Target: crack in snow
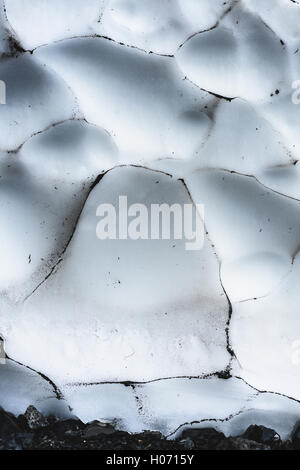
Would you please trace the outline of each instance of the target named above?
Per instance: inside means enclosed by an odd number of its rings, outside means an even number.
[[[238,412],[230,414],[230,415],[224,418],[204,418],[200,420],[194,420],[190,422],[186,422],[178,426],[176,429],[166,436],[166,438],[169,438],[178,433],[179,430],[183,427],[193,426],[195,424],[200,424],[205,422],[210,423],[210,422],[221,423],[227,422],[236,417],[244,413],[247,409],[246,404],[245,406],[241,408]],[[254,398],[256,397],[260,394],[258,393],[251,398]]]
[[[262,390],[258,389],[246,381],[246,380],[239,376],[234,376],[234,378],[235,378],[242,381],[251,388],[256,391],[260,393],[258,394],[272,394],[286,398],[291,400],[300,404],[300,400],[279,392],[270,391],[266,390]]]
[[[194,37],[199,34],[205,33],[211,31],[215,29],[219,26],[221,22],[225,17],[228,14],[232,11],[234,7],[238,4],[240,0],[232,0],[229,6],[223,13],[213,26],[204,30],[198,31],[192,34],[187,38],[186,38],[184,42],[179,45],[177,50],[178,50],[183,47],[184,44]]]
[[[226,297],[228,305],[228,317],[225,330],[226,338],[226,345],[227,351],[230,356],[230,360],[226,370],[230,377],[230,373],[232,366],[232,362],[236,357],[236,356],[231,346],[230,341],[229,328],[232,315],[232,304],[222,281],[221,272],[221,267],[222,263],[216,251],[215,246],[210,237],[205,223],[201,216],[198,210],[198,213],[202,221],[204,227],[205,233],[210,244],[213,252],[217,260],[219,267],[219,278],[222,289]],[[178,178],[183,184],[192,202],[197,209],[197,207],[193,199],[187,184],[183,178]]]
[[[271,27],[266,23],[258,13],[253,13],[260,22],[277,38],[280,42],[282,46],[285,46],[285,43]]]
[[[188,380],[197,379],[202,380],[212,378],[214,377],[226,380],[232,377],[228,375],[226,371],[218,371],[210,373],[199,375],[185,375],[164,377],[160,377],[153,379],[145,381],[132,381],[128,380],[122,381],[109,381],[87,382],[83,382],[67,383],[66,386],[71,387],[76,386],[80,387],[102,385],[112,385],[116,384],[118,385],[122,385],[126,387],[132,387],[140,385],[146,385],[146,384],[159,382],[164,380],[185,379],[190,379]]]
[[[118,45],[132,49],[135,49],[146,54],[151,55],[156,55],[161,57],[174,58],[174,54],[169,54],[157,53],[151,50],[148,51],[144,49],[137,46],[132,45],[117,41],[112,38],[105,35],[103,35],[95,33],[95,34],[82,35],[74,36],[62,39],[61,39],[51,42],[51,45],[61,43],[65,41],[69,41],[74,39],[97,38],[102,39],[113,42],[114,43]],[[43,47],[47,47],[50,43],[46,43],[38,46],[30,50],[25,51],[32,54],[37,50]]]
[[[226,101],[231,102],[236,99],[242,99],[237,96],[235,97],[228,97],[221,95],[218,94],[201,87],[194,82],[189,78],[186,75],[183,80],[187,80],[188,81],[202,91],[207,93],[219,99],[220,100],[222,99]]]
[[[95,179],[91,184],[86,196],[82,204],[74,225],[70,236],[64,248],[59,256],[57,261],[42,281],[24,298],[23,303],[24,303],[45,283],[52,275],[56,273],[56,269],[60,264],[63,260],[63,256],[71,242],[75,232],[81,215],[83,211],[88,198],[90,194],[95,187],[102,179],[107,173],[117,168],[128,167],[142,168],[151,171],[163,174],[173,179],[173,175],[170,174],[161,170],[152,169],[145,166],[138,165],[132,164],[121,164],[113,167],[109,169],[98,175]]]
[[[57,399],[60,400],[64,400],[64,396],[60,389],[58,387],[51,379],[41,372],[38,371],[29,366],[22,363],[14,359],[13,359],[5,353],[5,359],[9,360],[32,371],[39,375],[42,378],[50,384]],[[0,340],[3,341],[3,339],[0,335]]]
[[[16,148],[14,149],[8,150],[2,149],[1,151],[5,152],[8,154],[17,154],[28,141],[34,137],[43,133],[46,132],[52,128],[67,122],[72,121],[85,121],[84,119],[76,118],[70,118],[62,120],[61,120],[48,125],[48,126],[41,130],[33,133],[23,142]]]
[[[234,170],[230,170],[225,168],[219,167],[221,168],[209,168],[211,169],[215,169],[226,172],[231,174],[235,174],[239,176],[250,178],[254,179],[255,181],[269,191],[270,191],[278,195],[292,200],[300,203],[300,199],[287,195],[268,186],[261,182],[258,177],[255,176],[255,175],[244,173],[239,172]]]

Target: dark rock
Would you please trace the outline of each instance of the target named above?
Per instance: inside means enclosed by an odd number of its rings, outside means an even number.
[[[21,450],[22,448],[16,441],[14,435],[10,435],[12,436],[5,438],[7,439],[0,439],[0,450]]]
[[[85,426],[80,420],[74,419],[67,419],[63,420],[59,420],[54,423],[50,425],[51,432],[60,437],[64,437],[66,435],[76,435],[80,433],[81,431]]]
[[[25,433],[17,434],[16,441],[21,449],[30,449],[32,446],[34,438],[34,434],[29,432]]]
[[[0,409],[0,436],[3,437],[7,437],[7,436],[15,433],[22,432],[22,429],[19,424],[16,418],[10,413],[6,412],[1,408]]]
[[[59,419],[53,416],[45,418],[35,407],[29,406],[25,413],[17,418],[0,408],[0,450],[32,450],[36,449],[53,450],[109,450],[113,451],[124,450],[161,450],[165,451],[172,450],[180,451],[195,450],[264,450],[277,449],[288,450],[295,449],[300,450],[300,425],[297,426],[291,441],[282,443],[277,433],[271,429],[260,426],[250,426],[243,436],[234,437],[228,437],[212,428],[198,429],[194,427],[184,430],[178,440],[169,440],[160,433],[145,431],[138,434],[131,434],[124,431],[118,431],[112,425],[95,421],[85,424],[77,419]]]
[[[216,450],[269,450],[272,448],[271,447],[242,437],[238,437],[236,438],[229,438],[220,442],[216,444]]]
[[[242,437],[246,439],[267,445],[279,445],[281,442],[280,436],[272,429],[262,426],[255,425],[251,425],[245,432]]]
[[[188,438],[183,439],[178,442],[182,445],[182,447],[185,449],[190,450],[195,448],[195,445],[192,439],[188,437]]]
[[[230,378],[231,378],[231,374],[229,370],[224,370],[226,371],[221,371],[216,374],[218,378],[226,380]]]
[[[215,430],[211,428],[203,429],[189,428],[191,429],[185,429],[182,434],[181,438],[184,439],[190,438],[194,442],[195,448],[206,449],[208,450],[216,448],[216,445],[222,440],[226,439],[224,434]]]
[[[94,421],[87,424],[85,429],[83,435],[86,438],[93,438],[100,435],[108,435],[112,434],[116,432],[115,428],[109,424],[98,422],[100,421]]]
[[[300,425],[298,425],[295,430],[292,436],[292,448],[295,450],[300,450]]]
[[[27,424],[30,429],[37,429],[48,425],[46,418],[33,406],[31,404],[27,409],[24,415],[24,417],[26,420]]]
[[[24,415],[19,415],[16,419],[19,426],[19,427],[25,431],[28,431],[29,429],[27,421]]]

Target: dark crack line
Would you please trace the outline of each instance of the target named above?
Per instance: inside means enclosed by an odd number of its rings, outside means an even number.
[[[266,28],[280,41],[281,45],[283,45],[284,47],[285,43],[284,42],[272,28],[262,19],[260,15],[257,15],[257,17]]]
[[[134,49],[149,55],[155,55],[160,57],[173,58],[175,57],[174,54],[168,54],[158,53],[151,50],[148,51],[140,47],[124,43],[124,42],[114,40],[114,39],[108,36],[95,33],[95,34],[82,35],[74,36],[62,39],[61,39],[51,42],[51,45],[60,43],[77,39],[96,38],[103,39],[107,41],[109,41],[121,46],[126,47],[130,49]],[[25,52],[30,52],[28,53],[32,54],[37,50],[43,47],[46,47],[50,44],[46,43],[38,46],[30,50],[26,50]]]
[[[263,20],[259,13],[251,11],[253,15],[254,16],[270,31],[281,44],[283,46],[285,46],[285,43],[271,27]]]
[[[274,290],[280,288],[281,284],[290,276],[293,271],[293,266],[295,258],[300,250],[297,250],[297,251],[296,255],[293,255],[291,265],[292,266],[282,277],[276,286],[275,286],[267,293],[261,296],[249,298],[244,299],[236,301],[235,303],[239,304],[253,301],[257,301],[262,300],[270,296],[274,293]]]
[[[87,200],[90,194],[93,189],[101,180],[106,173],[105,171],[105,173],[98,175],[94,182],[92,183],[85,199],[82,205],[74,224],[73,229],[70,236],[68,240],[57,261],[50,271],[42,281],[36,286],[32,292],[27,295],[23,301],[24,304],[43,284],[56,272],[56,269],[60,264],[63,260],[63,258],[62,258],[71,242],[72,239],[76,230],[80,217],[85,206]]]
[[[230,414],[230,415],[225,418],[204,418],[200,420],[194,420],[190,422],[186,422],[178,426],[174,431],[167,435],[166,434],[166,438],[169,438],[175,434],[183,427],[189,426],[190,427],[194,425],[195,424],[200,424],[205,422],[209,422],[222,423],[227,422],[236,417],[242,414],[247,410],[246,406],[242,408],[242,409],[235,413]],[[258,396],[258,394],[253,397],[254,398]]]
[[[36,136],[45,132],[46,132],[52,128],[53,128],[62,124],[69,121],[84,121],[84,119],[70,118],[71,119],[66,119],[50,124],[45,128],[39,131],[32,133],[25,141],[20,144],[17,148],[9,150],[3,150],[2,148],[2,151],[7,153],[8,154],[17,154],[22,148],[26,143]]]
[[[58,400],[64,400],[64,397],[62,393],[58,387],[51,379],[41,372],[34,369],[27,365],[20,363],[20,362],[13,359],[6,355],[6,358],[36,373],[42,378],[49,383],[52,387],[55,395]]]
[[[236,99],[238,99],[238,97],[228,97],[221,95],[218,94],[208,90],[200,87],[201,90],[206,92],[211,95],[216,97],[216,98],[225,100],[226,101],[230,102]],[[190,79],[189,81],[191,81]]]
[[[242,381],[248,386],[259,393],[260,394],[273,394],[279,396],[281,396],[288,399],[300,404],[300,400],[279,392],[270,391],[266,390],[262,390],[258,389],[252,385],[247,382],[246,380],[239,376],[234,376],[234,378],[235,378]]]
[[[62,258],[60,256],[58,260],[55,264],[51,269],[49,272],[41,282],[23,299],[23,303],[24,303],[40,288],[55,272],[57,268],[60,264],[62,262]]]
[[[173,380],[177,379],[186,380],[186,379],[191,380],[195,379],[198,380],[204,380],[212,378],[217,378],[225,380],[229,378],[226,371],[218,371],[212,373],[199,375],[195,376],[190,375],[184,376],[176,376],[162,377],[145,381],[129,381],[131,380],[123,381],[110,381],[88,382],[82,382],[68,383],[64,385],[67,387],[83,387],[103,385],[122,385],[126,387],[134,387],[141,386],[166,380]]]
[[[139,168],[162,174],[163,174],[173,179],[173,175],[170,174],[161,170],[152,169],[145,166],[138,165],[132,164],[120,164],[122,165],[117,165],[109,169],[98,175],[92,183],[82,204],[74,225],[70,236],[64,248],[59,256],[57,261],[42,281],[24,298],[23,303],[27,301],[51,276],[55,273],[57,268],[63,260],[63,256],[66,252],[68,247],[72,240],[82,213],[89,196],[92,191],[98,184],[107,173],[116,169],[126,167],[130,167]]]
[[[267,186],[263,183],[254,175],[243,173],[233,170],[229,170],[225,168],[217,168],[213,167],[215,168],[208,168],[208,169],[226,172],[228,173],[237,175],[243,177],[251,178],[255,180],[256,182],[267,190],[273,193],[278,195],[292,200],[300,203],[300,199],[287,195],[279,191],[275,190],[268,186]]]
[[[194,82],[189,78],[186,76],[185,75],[183,80],[186,80],[196,87],[202,91],[207,93],[212,96],[213,96],[218,99],[221,100],[221,99],[226,101],[231,102],[236,99],[242,99],[237,96],[235,97],[228,97],[221,95],[218,94],[201,87]]]
[[[231,12],[237,3],[239,3],[240,0],[232,0],[228,8],[222,13],[220,17],[213,26],[204,30],[197,31],[186,38],[183,43],[178,46],[178,50],[183,47],[183,45],[191,39],[199,34],[203,34],[204,33],[209,32],[215,29],[219,26],[221,22],[227,14]]]
[[[9,360],[25,368],[34,372],[50,384],[53,389],[55,395],[58,400],[64,400],[64,396],[60,389],[58,387],[51,379],[41,372],[38,371],[34,369],[29,366],[22,363],[10,357],[5,353],[5,359]],[[2,337],[0,337],[0,339],[4,342]]]
[[[215,171],[221,171],[239,176],[253,179],[260,185],[267,190],[279,196],[285,197],[294,201],[299,202],[299,200],[290,196],[286,195],[271,188],[263,184],[256,176],[249,174],[244,174],[233,170],[229,170],[225,168],[207,168]],[[236,302],[238,303],[242,303],[250,301],[254,301],[265,298],[272,294],[275,287],[270,292],[262,296],[245,299]],[[297,256],[300,251],[300,245],[291,256],[291,265],[293,265]],[[220,274],[220,281],[222,285],[225,294],[231,306],[231,312],[230,317],[232,314],[232,305],[224,287],[222,283],[221,272]],[[281,284],[292,271],[291,268],[283,277],[277,286]],[[220,259],[218,263],[221,263]],[[229,323],[228,326],[229,329]]]
[[[230,338],[230,325],[232,317],[233,311],[232,303],[226,290],[223,283],[221,273],[221,266],[222,264],[220,260],[219,265],[219,277],[221,285],[227,299],[227,300],[229,306],[228,317],[225,330],[227,342],[227,350],[231,357],[231,362],[229,371],[230,369],[231,371],[231,366],[233,359],[236,359],[236,356],[231,345]]]
[[[21,150],[23,146],[33,138],[36,136],[46,132],[51,129],[68,122],[84,122],[90,126],[99,127],[95,124],[91,123],[86,120],[86,118],[75,117],[71,117],[66,119],[49,124],[48,126],[41,130],[33,133],[24,141],[20,144],[17,148],[8,150],[4,149],[0,150],[9,154],[16,154]],[[109,136],[111,136],[107,130],[103,129]],[[74,92],[71,89],[72,93]]]
[[[205,222],[202,220],[206,236],[211,246],[213,253],[217,260],[219,268],[219,278],[222,289],[226,297],[228,305],[228,318],[226,324],[225,332],[226,336],[226,349],[230,356],[230,360],[228,365],[226,369],[227,378],[231,378],[231,373],[232,361],[237,358],[231,346],[230,341],[230,336],[229,332],[230,328],[230,324],[233,310],[232,308],[232,304],[225,288],[222,281],[221,274],[221,269],[222,263],[215,249],[215,245],[210,238]],[[183,184],[191,200],[195,207],[197,207],[195,203],[188,187],[184,179],[182,178],[178,178]],[[201,214],[198,215],[201,217]]]

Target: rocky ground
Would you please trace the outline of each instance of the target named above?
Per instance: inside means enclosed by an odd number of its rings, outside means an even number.
[[[146,432],[134,435],[124,432],[115,430],[112,426],[95,421],[85,424],[76,419],[58,420],[53,417],[46,418],[31,405],[23,415],[16,417],[0,408],[0,450],[47,450],[51,449],[70,450],[82,449],[91,450],[196,450],[300,450],[300,425],[295,431],[290,441],[282,442],[279,436],[274,430],[261,426],[251,425],[244,434],[238,437],[226,437],[221,433],[213,429],[186,429],[176,441],[166,440],[160,433]]]

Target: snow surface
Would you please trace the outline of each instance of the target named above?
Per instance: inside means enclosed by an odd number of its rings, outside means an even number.
[[[24,412],[28,406],[32,405],[39,409],[45,415],[57,414],[60,418],[66,418],[71,416],[66,400],[58,398],[58,394],[56,389],[36,372],[12,361],[8,359],[5,364],[2,364],[0,370],[0,397],[1,405],[7,411],[17,415]]]
[[[0,0],[0,79],[6,83],[6,104],[0,105],[0,331],[9,358],[0,367],[0,405],[18,415],[31,403],[44,412],[69,416],[68,405],[84,422],[96,419],[114,422],[118,428],[136,432],[144,429],[158,430],[173,438],[187,426],[214,427],[235,436],[254,423],[272,427],[287,439],[300,414],[300,331],[299,314],[300,238],[299,107],[294,98],[300,95],[300,3],[288,0],[85,0]],[[204,204],[204,245],[200,251],[186,251],[184,240],[99,240],[96,236],[96,209],[102,202],[116,205],[120,195],[126,195],[130,203]]]
[[[228,303],[220,283],[218,263],[208,240],[201,250],[189,251],[185,250],[185,240],[99,240],[95,235],[95,216],[98,205],[102,203],[113,203],[120,194],[128,197],[128,206],[133,203],[144,203],[147,207],[150,203],[187,204],[191,201],[183,183],[164,174],[140,168],[122,167],[109,171],[90,194],[77,225],[75,233],[55,276],[51,277],[17,309],[14,315],[3,320],[3,325],[10,329],[14,339],[7,349],[10,356],[21,358],[38,370],[43,363],[43,372],[61,382],[96,382],[100,379],[118,381],[129,380],[146,381],[162,377],[207,374],[226,369],[230,359],[227,349],[225,329],[228,317]],[[32,358],[31,341],[40,343],[40,354]],[[62,343],[57,330],[68,331]],[[24,345],[22,339],[25,335],[30,340]],[[200,302],[202,316],[198,315]]]

